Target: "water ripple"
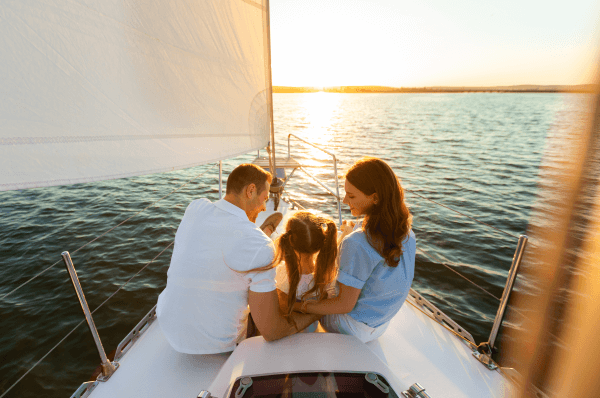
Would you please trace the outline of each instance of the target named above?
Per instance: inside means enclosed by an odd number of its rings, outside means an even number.
[[[287,155],[287,135],[293,133],[336,153],[340,162],[339,176],[362,155],[378,156],[391,164],[407,191],[407,200],[414,215],[414,228],[418,244],[435,262],[418,253],[414,287],[470,332],[478,342],[487,339],[499,302],[441,265],[447,264],[499,298],[517,241],[410,193],[414,192],[442,203],[517,236],[525,232],[537,190],[542,152],[551,155],[561,149],[550,137],[569,127],[578,110],[583,96],[553,94],[276,94],[274,110],[278,157]],[[65,249],[71,252],[210,167],[202,166],[182,171],[86,184],[0,193],[0,260],[3,278],[1,296],[58,260]],[[189,201],[199,198],[218,199],[216,169],[140,214],[121,227],[72,256],[91,308],[95,308],[152,258],[169,245]],[[0,391],[4,390],[83,318],[66,271],[61,263],[0,303],[3,332],[0,336],[1,373]],[[13,397],[42,396],[69,396],[92,372],[99,361],[86,327],[81,327],[30,374],[9,396]],[[168,250],[94,315],[106,350],[111,351],[151,307],[164,287],[172,249]],[[302,205],[337,217],[337,205],[332,196],[298,170],[285,189]],[[334,178],[328,154],[295,143],[291,154],[311,166],[309,170],[333,188]],[[253,160],[255,153],[224,161],[225,176],[239,163]],[[343,208],[343,218],[351,218],[348,208]],[[552,166],[546,166],[541,173],[553,173]]]

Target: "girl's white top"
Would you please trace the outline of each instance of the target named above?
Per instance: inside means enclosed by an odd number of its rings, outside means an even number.
[[[276,288],[284,293],[289,294],[290,289],[286,266],[285,262],[283,262],[276,267]],[[302,274],[296,291],[296,299],[301,300],[303,295],[314,286],[314,274]],[[337,296],[337,290],[336,281],[335,280],[327,287],[328,299]],[[314,293],[307,299],[312,300],[318,299]]]

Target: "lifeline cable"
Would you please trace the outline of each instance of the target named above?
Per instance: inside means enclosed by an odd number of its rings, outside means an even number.
[[[438,263],[440,264],[457,274],[483,291],[494,298],[499,301],[501,301],[501,299],[500,299],[485,289],[461,274],[457,271],[453,269],[446,264],[442,262]],[[418,250],[434,264],[438,264],[435,260],[430,257],[423,249],[419,248],[416,249]],[[512,307],[511,306],[511,311],[514,311],[522,316],[527,319],[529,319],[522,311],[516,308]]]
[[[518,239],[518,237],[508,232],[502,230],[484,222],[460,212],[450,207],[435,201],[406,188],[403,188],[404,190],[413,194],[423,199],[431,202],[447,209],[470,219],[476,222],[491,228],[506,235],[513,237]],[[348,164],[339,160],[338,159],[338,163],[346,165]]]
[[[214,164],[206,170],[169,193],[153,203],[128,218],[105,232],[101,235],[86,243],[71,253],[74,254],[88,245],[92,243],[101,238],[113,230],[120,226],[124,224],[132,218],[136,216],[159,202],[187,185],[194,180],[202,176],[212,169],[216,164]],[[59,260],[34,276],[11,291],[2,296],[1,299],[4,299],[32,281],[52,268],[61,262],[63,260]]]
[[[73,329],[54,346],[41,358],[26,372],[0,396],[2,398],[15,386],[29,373],[63,342],[80,326],[85,322],[85,318],[77,324]],[[141,272],[153,262],[163,253],[175,243],[173,241],[151,260],[147,263],[137,272],[106,299],[97,307],[91,312],[91,316],[97,311],[107,302],[114,296],[133,279]]]
[[[446,264],[442,262],[439,263],[440,264],[447,268],[461,277],[469,282],[489,295],[499,301],[501,301],[501,299],[497,297],[493,294],[488,291],[484,288],[480,286],[476,283],[467,278],[457,271],[453,269]],[[417,248],[421,253],[431,261],[436,264],[437,262],[433,259],[422,249],[421,248]]]
[[[436,204],[456,213],[466,217],[481,224],[485,225],[495,230],[504,234],[518,239],[518,236],[516,236],[508,232],[506,232],[491,225],[476,219],[458,211],[447,206],[430,199],[423,196],[413,191],[406,189],[405,190],[421,198]]]

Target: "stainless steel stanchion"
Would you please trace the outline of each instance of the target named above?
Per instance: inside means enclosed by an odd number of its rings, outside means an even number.
[[[97,377],[99,381],[107,381],[117,368],[118,364],[112,363],[107,357],[102,344],[97,330],[90,311],[75,269],[68,251],[64,251],[61,255],[68,271],[87,322],[100,356],[101,362],[102,376]]]

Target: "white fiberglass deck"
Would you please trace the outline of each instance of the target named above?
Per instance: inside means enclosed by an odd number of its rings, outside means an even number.
[[[154,322],[120,361],[120,367],[107,383],[99,383],[90,396],[96,398],[113,397],[196,397],[201,390],[207,390],[217,397],[223,397],[231,383],[239,376],[246,375],[308,371],[368,371],[381,373],[388,380],[398,394],[416,382],[420,383],[432,398],[471,397],[475,398],[498,397],[509,397],[508,384],[498,371],[491,371],[475,360],[471,353],[471,349],[457,337],[407,303],[392,321],[389,330],[378,340],[365,344],[350,336],[319,333],[294,335],[275,342],[265,342],[262,337],[250,338],[238,346],[233,354],[193,355],[177,353],[171,348],[161,332],[158,322]]]
[[[158,322],[153,322],[119,361],[120,367],[107,382],[100,382],[89,396],[94,398],[143,397],[196,397],[200,391],[207,390],[215,397],[223,398],[232,382],[239,376],[314,371],[366,371],[380,373],[387,379],[398,395],[414,383],[420,383],[432,398],[498,398],[511,396],[508,383],[498,371],[490,371],[473,357],[471,347],[415,307],[411,296],[391,322],[390,327],[378,340],[365,344],[351,336],[322,333],[298,334],[273,342],[267,342],[261,337],[250,338],[241,343],[233,353],[209,355],[191,355],[178,353],[171,348],[161,331]],[[256,220],[259,225],[274,209],[270,201],[265,212]],[[282,201],[279,210],[285,214],[289,212],[289,205]],[[277,231],[282,233],[285,217]]]

